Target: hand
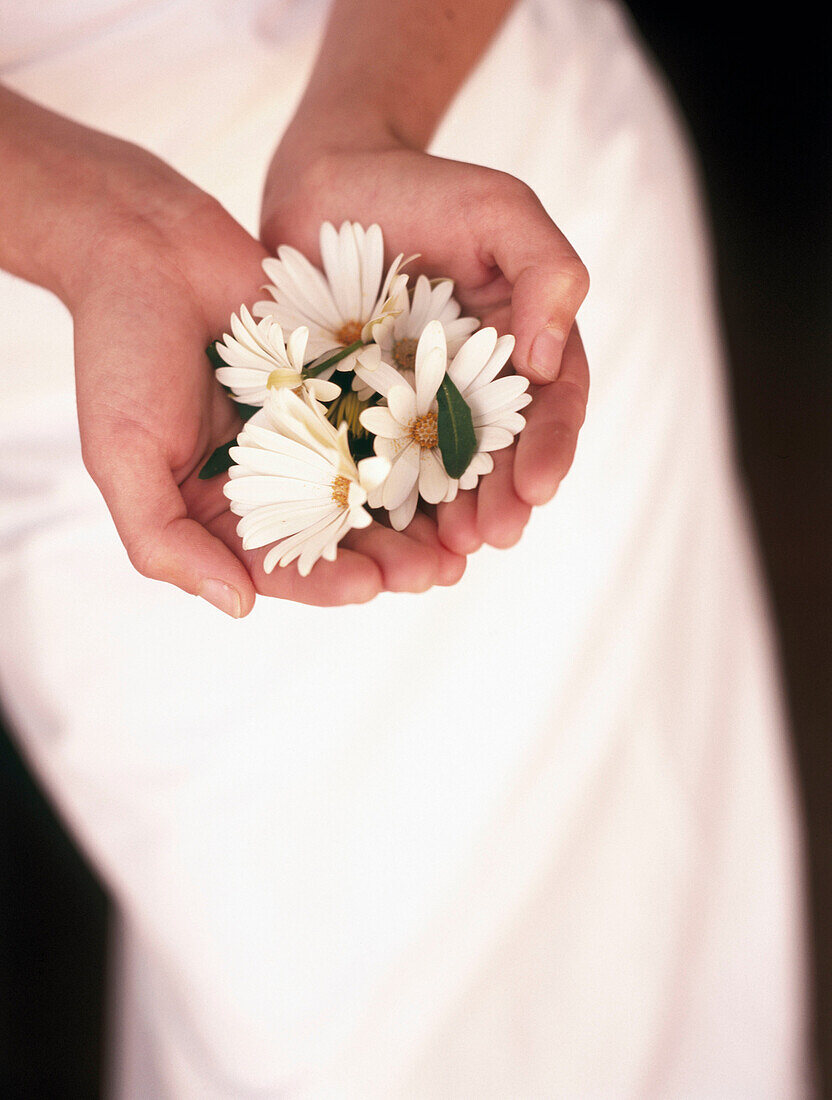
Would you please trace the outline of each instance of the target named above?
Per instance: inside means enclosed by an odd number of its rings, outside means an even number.
[[[585,353],[573,320],[588,290],[588,277],[583,265],[531,190],[511,176],[472,165],[445,160],[406,148],[388,135],[378,135],[368,152],[352,152],[349,135],[342,135],[324,151],[300,116],[286,135],[271,164],[264,195],[260,236],[272,253],[280,243],[290,243],[318,262],[318,231],[322,221],[356,220],[366,225],[376,221],[381,225],[389,253],[422,254],[409,271],[453,277],[463,311],[481,317],[482,323],[516,335],[513,367],[532,381],[533,403],[524,411],[528,424],[512,447],[494,453],[495,469],[472,490],[433,510],[441,543],[458,554],[469,554],[485,543],[506,548],[518,541],[533,506],[549,501],[571,465],[587,402],[589,377]],[[355,134],[356,149],[367,136]]]
[[[142,196],[108,210],[83,260],[84,277],[75,277],[68,298],[74,316],[78,409],[84,460],[103,495],[134,566],[146,576],[166,581],[204,597],[234,617],[249,613],[257,592],[309,604],[330,605],[367,601],[383,589],[420,591],[434,583],[450,583],[461,575],[465,560],[443,548],[425,516],[407,535],[364,533],[332,563],[320,561],[308,578],[301,578],[294,567],[263,573],[264,550],[243,552],[222,487],[225,477],[200,482],[197,473],[215,447],[235,436],[241,425],[234,406],[217,383],[205,354],[206,345],[228,329],[230,313],[257,296],[264,250],[218,204],[149,156],[136,149],[130,160],[129,194]]]

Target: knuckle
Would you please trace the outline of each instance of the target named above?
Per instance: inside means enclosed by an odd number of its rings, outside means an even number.
[[[580,304],[589,293],[590,280],[588,271],[577,255],[574,254],[558,265],[557,281],[561,294],[571,301],[576,301]]]
[[[537,208],[542,207],[539,198],[529,185],[515,176],[501,172],[494,172],[496,178],[494,182],[495,197],[502,206],[516,212],[518,206],[529,206]]]
[[[573,294],[582,301],[586,298],[590,285],[589,271],[576,254],[567,263],[562,273],[564,278],[569,283]]]
[[[158,553],[151,542],[147,540],[135,541],[127,548],[129,560],[138,573],[149,579],[163,579]]]

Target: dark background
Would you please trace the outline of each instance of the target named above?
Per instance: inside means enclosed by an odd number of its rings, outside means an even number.
[[[825,914],[832,909],[832,642],[832,423],[832,341],[830,337],[830,175],[828,39],[801,4],[782,9],[768,25],[760,5],[748,16],[740,5],[700,3],[682,11],[655,0],[635,0],[630,6],[643,34],[668,73],[699,150],[712,217],[742,463],[751,496],[778,623],[808,835],[815,987],[813,993],[821,1095],[832,1095],[832,937]],[[8,740],[0,734],[0,1094],[10,1100],[58,1097],[93,1098],[100,1094],[107,902],[103,893],[55,821]]]

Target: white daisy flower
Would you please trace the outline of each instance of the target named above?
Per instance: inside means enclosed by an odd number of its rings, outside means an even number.
[[[285,345],[281,325],[272,318],[265,318],[257,323],[246,308],[242,305],[239,318],[233,314],[231,318],[232,336],[226,333],[215,346],[218,354],[228,366],[216,369],[217,381],[230,388],[236,401],[254,406],[263,406],[270,390],[285,388],[293,390],[303,388],[322,401],[331,401],[341,395],[340,387],[322,377],[304,378],[302,374],[309,332],[305,327],[295,328]]]
[[[477,443],[477,449],[468,467],[459,480],[460,489],[475,488],[479,477],[490,472],[494,464],[490,452],[509,446],[525,425],[525,418],[518,412],[532,401],[532,397],[527,392],[529,380],[515,374],[496,377],[511,357],[515,342],[514,336],[508,335],[498,338],[495,328],[484,328],[470,336],[459,349],[447,368],[447,372],[471,411]]]
[[[380,489],[391,468],[387,459],[372,457],[355,464],[349,452],[347,424],[336,430],[325,417],[324,408],[313,399],[299,397],[290,389],[284,388],[271,393],[263,409],[245,426],[229,454],[235,463],[223,491],[231,502],[231,510],[241,518],[236,530],[246,550],[275,544],[265,557],[264,568],[268,574],[276,565],[287,566],[297,559],[299,573],[306,577],[318,559],[335,560],[339,541],[351,529],[369,526],[373,519],[365,507],[369,493]]]
[[[376,325],[394,313],[408,276],[398,273],[404,257],[400,254],[384,275],[384,245],[380,227],[374,224],[366,231],[357,223],[343,222],[339,232],[327,221],[320,229],[320,247],[324,272],[317,269],[297,250],[289,246],[279,246],[278,257],[263,260],[263,268],[271,283],[266,288],[275,300],[257,302],[252,310],[257,317],[271,317],[288,330],[303,325],[309,328],[309,354],[313,358],[359,341],[370,343]],[[354,358],[352,354],[337,364],[340,370],[352,369]]]
[[[437,320],[443,323],[449,355],[453,356],[472,332],[479,328],[479,319],[472,317],[460,317],[461,307],[452,296],[454,284],[451,279],[441,279],[433,284],[425,275],[419,275],[411,296],[407,287],[403,286],[395,304],[399,313],[387,317],[374,328],[373,339],[381,349],[383,358],[398,369],[408,381],[412,381],[417,344],[424,328],[430,321]],[[356,375],[353,380],[353,387],[364,400],[372,390]]]
[[[391,524],[397,530],[403,530],[413,518],[419,495],[428,503],[437,503],[456,495],[458,481],[447,475],[438,446],[437,411],[436,393],[444,377],[447,355],[444,331],[440,322],[434,321],[426,326],[419,340],[415,355],[413,383],[381,358],[381,349],[375,344],[360,354],[355,369],[364,382],[385,398],[387,403],[366,409],[360,416],[361,425],[376,436],[374,446],[377,454],[390,460],[392,468],[380,491],[373,494],[369,500],[372,507],[382,506],[389,511]]]

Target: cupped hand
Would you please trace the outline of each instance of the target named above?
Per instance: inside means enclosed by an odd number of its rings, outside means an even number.
[[[215,380],[204,348],[228,329],[230,314],[258,297],[264,249],[221,206],[148,155],[136,150],[129,158],[131,200],[109,207],[83,257],[84,277],[74,278],[70,305],[74,319],[78,410],[84,460],[104,497],[133,565],[143,574],[200,595],[235,618],[249,613],[257,592],[304,603],[328,606],[369,600],[382,590],[421,591],[435,583],[453,583],[461,574],[465,560],[441,546],[435,530],[425,517],[406,534],[367,529],[331,563],[320,560],[307,578],[301,578],[294,566],[263,573],[264,550],[244,552],[222,488],[225,476],[201,482],[197,474],[215,447],[236,436],[241,424],[234,405]]]
[[[482,324],[516,335],[513,368],[530,379],[533,402],[523,411],[528,424],[512,447],[494,453],[495,469],[473,490],[459,493],[455,501],[429,509],[442,545],[459,554],[471,553],[484,543],[507,548],[518,540],[533,507],[551,500],[572,462],[587,403],[590,373],[574,318],[588,290],[588,276],[582,263],[532,191],[514,177],[482,167],[438,158],[385,139],[368,151],[352,151],[343,141],[325,151],[311,148],[299,123],[287,133],[271,164],[264,192],[260,237],[271,252],[288,242],[319,263],[318,234],[322,220],[381,224],[388,253],[420,254],[407,270],[455,279],[455,294],[465,312],[481,318]]]

